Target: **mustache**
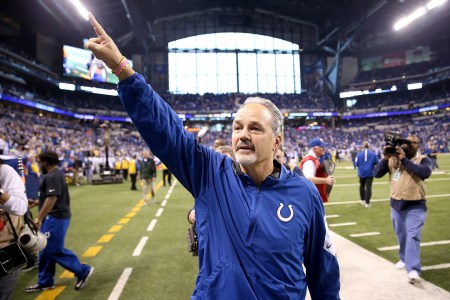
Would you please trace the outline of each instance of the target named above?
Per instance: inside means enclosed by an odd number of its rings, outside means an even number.
[[[243,148],[246,149],[255,150],[255,149],[254,145],[250,142],[244,142],[242,141],[236,145],[236,151]]]

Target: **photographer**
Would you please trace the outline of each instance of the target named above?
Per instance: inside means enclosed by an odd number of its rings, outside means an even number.
[[[425,190],[426,186],[424,180],[430,176],[432,171],[432,163],[430,159],[419,152],[420,146],[420,138],[414,135],[410,135],[406,140],[400,139],[395,139],[394,143],[388,143],[388,147],[384,148],[384,157],[376,167],[374,176],[379,179],[389,172],[390,180],[391,198],[390,202],[391,210],[391,219],[399,244],[400,248],[399,252],[400,260],[394,267],[401,269],[406,268],[409,282],[413,284],[420,281],[419,275],[421,270],[420,255],[420,247],[421,233],[426,216],[427,206],[426,208]],[[392,144],[395,144],[395,152],[392,151]]]
[[[9,213],[12,222],[17,231],[23,224],[23,219],[21,216],[26,213],[28,205],[28,201],[26,196],[24,183],[16,171],[8,165],[4,164],[2,160],[0,160],[0,249],[7,246],[14,241],[14,236],[10,226],[11,226],[6,216],[5,212]],[[18,272],[16,271],[0,278],[0,299],[3,300],[11,299],[13,289],[17,279]]]

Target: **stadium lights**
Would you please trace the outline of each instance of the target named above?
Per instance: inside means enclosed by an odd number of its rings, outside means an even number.
[[[88,13],[87,9],[83,6],[79,0],[70,0],[70,2],[72,2],[77,9],[81,16],[87,21],[88,19]]]
[[[349,91],[345,92],[341,92],[340,94],[340,98],[347,98],[357,96],[359,96],[363,94],[363,92],[359,91]]]
[[[422,83],[411,83],[413,84],[408,84],[407,87],[408,91],[409,90],[421,89],[423,87]]]
[[[112,96],[118,96],[117,90],[113,89],[107,89],[92,87],[84,86],[80,86],[80,90],[89,92],[97,94],[107,95]]]
[[[426,12],[444,4],[448,0],[432,0],[426,4],[426,7],[421,7],[408,16],[401,19],[397,22],[394,25],[394,30],[398,31],[399,30],[405,27],[415,20],[426,14]]]
[[[427,5],[427,9],[430,10],[445,3],[446,2],[448,1],[446,0],[434,0],[430,1]]]
[[[394,25],[394,30],[399,30],[405,27],[415,20],[426,14],[427,11],[425,7],[421,7],[408,16],[401,19],[397,22]]]
[[[59,89],[64,90],[75,91],[75,86],[74,84],[64,83],[60,82],[59,85]]]

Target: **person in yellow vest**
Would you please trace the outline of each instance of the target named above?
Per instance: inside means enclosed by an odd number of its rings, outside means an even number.
[[[119,157],[116,157],[116,159],[114,163],[115,174],[116,176],[121,174],[121,162]]]
[[[166,164],[161,163],[162,173],[163,181],[163,185],[166,186],[166,177],[169,185],[170,187],[171,185],[171,181],[172,175],[171,173],[165,165]]]
[[[122,160],[121,164],[122,174],[124,180],[127,180],[129,172],[129,162],[127,158],[128,157],[124,157]]]
[[[130,175],[131,183],[131,190],[137,190],[136,185],[137,175],[138,167],[136,159],[136,155],[132,155],[134,156],[130,159],[128,167],[128,174]]]

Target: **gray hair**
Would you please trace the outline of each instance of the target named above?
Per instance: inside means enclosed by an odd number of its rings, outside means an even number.
[[[282,131],[283,117],[280,111],[271,100],[259,97],[250,97],[245,100],[245,102],[239,107],[238,111],[246,105],[249,104],[258,104],[262,105],[267,108],[270,112],[272,116],[272,129],[274,133],[274,135],[282,135]]]

